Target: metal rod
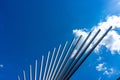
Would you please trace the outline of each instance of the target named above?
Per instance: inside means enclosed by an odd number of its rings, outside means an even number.
[[[74,43],[75,39],[74,37],[73,39],[70,44],[70,45],[67,50],[66,54],[63,58],[63,60],[59,69],[58,70],[57,74],[56,72],[55,80],[57,80],[62,70],[63,66],[65,63],[67,59],[67,57]]]
[[[40,67],[40,71],[39,80],[42,80],[42,72],[43,66],[44,56],[42,56],[41,66]]]
[[[50,74],[51,71],[50,71],[52,64],[53,66],[53,61],[55,54],[55,52],[56,48],[54,48],[52,55],[52,56],[49,67],[46,78],[46,80],[48,80],[48,78]]]
[[[30,74],[29,77],[30,75],[30,80],[32,80],[32,66],[30,64]]]
[[[79,42],[80,42],[82,35],[80,35],[76,43],[75,44],[75,45],[72,50],[71,54],[69,55],[67,60],[66,61],[61,73],[59,77],[57,78],[60,80],[62,79],[68,68],[68,67],[72,66],[70,64],[71,61],[70,58],[73,54],[74,51],[77,47]]]
[[[51,80],[52,72],[53,74],[54,69],[57,59],[61,46],[61,44],[60,44],[56,55],[55,60],[52,67],[50,75],[48,79],[49,80]]]
[[[37,78],[37,59],[35,62],[35,69],[34,80],[38,79]]]
[[[46,74],[48,63],[49,58],[50,54],[50,52],[49,50],[46,63],[45,68],[44,75],[43,76],[43,80],[45,80]]]
[[[38,64],[36,59],[35,64],[34,73],[33,75],[32,69],[32,65],[29,65],[29,71],[30,69],[28,77],[31,80],[37,80],[39,77],[39,80],[69,80],[70,78],[77,70],[90,55],[92,52],[96,47],[108,33],[112,28],[112,26],[108,28],[105,33],[102,34],[99,38],[97,37],[100,31],[101,31],[100,29],[93,35],[91,35],[91,31],[85,39],[80,45],[79,47],[79,43],[81,39],[82,35],[77,39],[73,38],[67,49],[66,48],[66,47],[68,43],[68,42],[67,40],[63,47],[61,51],[61,44],[60,44],[56,53],[55,55],[56,48],[55,47],[51,56],[51,60],[50,57],[50,50],[48,53],[47,57],[45,61],[46,62],[44,66],[43,60],[44,62],[44,56],[42,56],[42,60],[41,60],[39,76],[38,75],[37,73],[38,69],[37,70]],[[23,80],[26,80],[27,78],[25,71],[23,69]],[[20,76],[18,75],[17,79],[20,80]],[[44,72],[43,70],[44,68]],[[75,41],[76,40],[78,41]]]
[[[20,80],[20,76],[18,74],[18,80]]]
[[[55,80],[53,79],[58,67],[60,64],[61,59],[65,50],[66,47],[68,43],[68,42],[67,40],[64,46],[61,54],[57,64],[53,73],[51,80]]]
[[[26,75],[24,69],[23,72],[23,79],[26,80]]]
[[[65,79],[83,55],[93,41],[99,33],[100,32],[100,29],[98,30],[97,33],[92,37],[92,39],[89,41],[89,43],[85,46],[85,48],[83,47],[82,48],[84,48],[81,52],[80,56],[79,54],[77,54],[78,55],[78,58],[74,60],[68,71],[67,71],[67,74],[65,74],[65,76],[62,78]],[[78,53],[80,53],[78,52]],[[88,39],[87,39],[88,40]]]
[[[109,28],[108,29],[102,36],[94,45],[87,53],[87,54],[79,64],[70,72],[66,79],[66,80],[70,80],[69,79],[76,71],[82,64],[87,58],[95,48],[102,40],[112,28],[112,26]]]
[[[66,76],[71,68],[71,67],[75,66],[73,65],[73,61],[74,63],[76,59],[75,60],[76,57],[79,53],[83,47],[89,37],[90,37],[91,33],[92,32],[90,32],[85,39],[80,46],[78,50],[73,58],[70,59],[72,59],[69,65],[70,65],[67,69],[66,73],[65,73],[63,78]]]

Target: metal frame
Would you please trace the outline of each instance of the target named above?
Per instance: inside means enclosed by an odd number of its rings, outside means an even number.
[[[43,55],[42,57],[40,67],[38,66],[38,62],[36,59],[35,64],[34,72],[32,70],[32,65],[29,66],[29,78],[25,75],[27,74],[24,69],[22,75],[24,76],[18,76],[18,80],[29,80],[27,79],[32,80],[69,80],[71,77],[78,69],[82,64],[89,56],[91,53],[95,48],[107,34],[112,28],[113,27],[109,27],[106,31],[100,38],[95,41],[96,37],[97,37],[101,30],[99,29],[94,35],[90,35],[94,32],[90,32],[83,42],[82,43],[81,41],[83,36],[82,35],[78,38],[73,38],[73,39],[70,43],[68,47],[67,44],[68,46],[68,42],[67,40],[63,47],[61,50],[61,46],[60,44],[58,48],[56,52],[56,48],[55,47],[53,51],[51,55],[49,50],[46,60]],[[80,46],[79,47],[79,42],[81,42]],[[74,53],[75,51],[76,50],[77,50],[76,53]],[[92,46],[92,47],[89,46],[93,45]],[[91,36],[92,38],[89,37]],[[39,72],[39,77],[38,75]],[[94,41],[94,45],[93,43]],[[73,55],[74,54],[74,57]],[[39,70],[41,71],[38,71]],[[33,75],[34,74],[34,77]]]

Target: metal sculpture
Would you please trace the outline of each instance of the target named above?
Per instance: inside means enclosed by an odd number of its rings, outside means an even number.
[[[111,29],[113,27],[109,27],[111,28],[108,28],[104,34],[95,41],[95,39],[98,35],[101,30],[100,29],[91,37],[92,32],[90,32],[86,38],[81,42],[82,36],[83,38],[82,34],[78,39],[74,38],[73,39],[67,48],[68,41],[65,42],[67,43],[65,43],[63,48],[61,50],[61,46],[60,44],[58,48],[56,52],[56,48],[55,47],[53,51],[51,55],[49,50],[46,60],[45,58],[44,60],[44,56],[42,56],[42,58],[41,63],[39,68],[40,68],[38,73],[38,66],[37,59],[35,63],[34,76],[33,75],[32,65],[30,65],[29,76],[30,77],[26,77],[26,74],[24,70],[23,71],[23,77],[18,76],[18,80],[69,80],[71,77],[77,70],[81,65],[87,58],[95,48],[107,34]],[[79,42],[80,42],[82,43],[80,45]],[[46,64],[43,64],[44,63]]]

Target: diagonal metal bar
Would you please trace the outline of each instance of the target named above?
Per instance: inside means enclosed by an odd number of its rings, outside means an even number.
[[[23,69],[23,76],[23,80],[34,80],[32,79],[37,80],[69,80],[71,77],[82,64],[89,56],[91,53],[95,48],[102,40],[107,34],[111,29],[113,27],[109,27],[111,28],[108,28],[99,38],[98,35],[101,30],[99,29],[95,34],[92,32],[89,33],[86,38],[82,41],[81,40],[82,36],[82,35],[77,39],[73,38],[68,47],[67,46],[68,43],[68,41],[66,41],[62,49],[61,50],[61,46],[60,44],[57,50],[57,51],[56,53],[56,48],[54,48],[53,52],[50,56],[50,50],[48,53],[47,57],[45,61],[44,60],[44,56],[42,56],[39,72],[38,73],[38,66],[37,59],[35,62],[34,69],[32,72],[32,65],[29,65],[29,70],[28,74],[29,74],[27,78],[25,71]],[[17,79],[20,80],[20,76],[18,75]],[[81,43],[79,45],[80,40],[81,42]],[[66,46],[67,48],[66,50]],[[43,64],[43,60],[44,62]],[[38,74],[39,73],[39,76]]]
[[[32,66],[30,64],[30,75],[29,73],[30,80],[32,80]]]
[[[70,44],[70,46],[69,46],[65,55],[63,58],[63,60],[60,67],[59,68],[57,74],[56,72],[55,80],[57,80],[59,75],[60,75],[61,72],[64,64],[65,64],[66,60],[71,48],[72,48],[72,47],[74,43],[75,39],[74,37]]]
[[[70,66],[68,67],[66,72],[64,76],[64,77],[69,73],[70,69],[74,66],[73,63],[74,62],[76,57],[80,51],[83,47],[89,37],[90,37],[91,33],[92,32],[90,32],[82,43],[78,49],[79,50],[75,53],[73,58],[71,58]]]
[[[58,56],[61,46],[61,44],[60,44],[56,55],[55,60],[52,67],[50,75],[48,79],[49,80],[51,80],[52,73],[53,73],[55,66]]]
[[[77,57],[79,57],[77,59],[74,59],[74,61],[72,63],[66,74],[64,75],[63,80],[67,77],[67,76],[71,71],[77,63],[81,58],[90,45],[99,33],[100,32],[100,28],[85,47],[85,48],[82,46],[82,48],[84,48],[82,51],[80,50],[80,52],[78,52],[79,54],[77,54]],[[90,33],[90,34],[92,34]],[[89,36],[89,35],[88,35]],[[88,39],[87,39],[88,40]],[[80,54],[80,55],[79,55]]]
[[[26,75],[24,69],[23,72],[23,79],[26,80]]]
[[[38,79],[37,78],[37,59],[35,62],[35,69],[34,80]]]
[[[50,54],[50,52],[49,50],[46,63],[45,68],[44,75],[43,76],[43,80],[45,80],[46,74],[48,63],[49,58]]]
[[[44,56],[42,56],[42,59],[40,69],[39,80],[42,80],[42,72],[43,66]]]
[[[77,41],[72,50],[71,54],[70,54],[65,62],[64,67],[63,66],[62,71],[58,78],[58,80],[61,80],[62,79],[61,75],[62,77],[67,70],[68,65],[69,67],[69,62],[71,61],[69,61],[72,54],[77,47],[79,42],[81,39],[82,35],[80,35]]]
[[[18,80],[20,80],[20,76],[18,76]]]
[[[53,60],[55,55],[56,48],[54,48],[52,55],[52,56],[49,67],[46,78],[46,80],[48,80],[48,78],[50,74],[51,70],[50,70],[53,64]]]
[[[68,43],[68,42],[67,40],[64,46],[59,59],[54,71],[52,76],[51,80],[53,80],[55,74],[57,70],[59,65],[60,65],[60,62],[64,52],[66,47]]]
[[[69,80],[70,78],[76,71],[82,64],[87,58],[95,48],[102,40],[112,28],[112,26],[109,28],[108,29],[102,36],[101,38],[100,36],[100,38],[94,45],[87,53],[87,54],[83,59],[76,67],[72,69],[68,76],[67,76],[65,80]]]

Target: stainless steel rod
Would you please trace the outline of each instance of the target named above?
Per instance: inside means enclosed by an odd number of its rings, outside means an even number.
[[[82,48],[84,48],[83,50],[81,51],[80,55],[78,54],[78,58],[73,61],[73,63],[71,65],[68,71],[67,71],[67,74],[65,74],[65,76],[63,77],[63,80],[66,78],[72,69],[74,68],[74,67],[81,58],[92,42],[93,42],[94,39],[96,38],[96,37],[99,33],[100,32],[100,29],[98,30],[97,33],[92,37],[92,39],[89,41],[89,43],[85,46],[85,48],[83,47]],[[88,40],[88,39],[87,39]],[[78,53],[79,53],[79,52]]]
[[[40,68],[39,80],[42,80],[42,71],[43,67],[44,57],[43,55],[42,58]]]
[[[73,46],[75,39],[74,37],[70,44],[70,46],[69,46],[65,55],[63,58],[63,60],[60,67],[59,68],[57,74],[56,72],[55,80],[57,80],[59,75],[60,75],[61,71],[62,71],[63,65],[64,65],[68,55],[72,46]]]
[[[71,54],[72,55],[74,54],[72,54],[77,47],[79,42],[80,42],[82,35],[80,35],[72,50],[70,54],[65,62],[64,66],[61,73],[58,78],[58,80],[61,80],[66,72],[68,67],[70,66],[71,59],[70,61]],[[61,76],[62,76],[62,77],[61,78]]]
[[[20,80],[20,76],[18,74],[18,80]]]
[[[38,79],[37,78],[37,59],[35,62],[35,69],[34,80]]]
[[[69,80],[69,79],[76,71],[87,58],[95,48],[102,40],[112,28],[112,26],[109,28],[108,29],[102,36],[101,38],[100,36],[100,38],[94,45],[87,53],[87,54],[79,64],[71,71],[65,80]]]
[[[30,64],[30,75],[29,73],[30,80],[32,80],[32,66]]]
[[[26,80],[26,75],[24,69],[23,72],[23,79]]]
[[[46,74],[48,63],[49,58],[50,54],[50,52],[49,50],[46,63],[45,68],[44,75],[43,76],[43,80],[45,80],[46,76]]]
[[[52,67],[50,75],[48,79],[49,80],[51,80],[51,77],[54,70],[55,66],[59,53],[61,46],[61,44],[60,44],[56,55],[55,60]]]
[[[54,48],[52,55],[52,56],[49,67],[46,78],[46,80],[48,80],[48,78],[50,74],[52,65],[53,65],[53,61],[55,54],[56,48]]]
[[[51,80],[54,80],[54,76],[57,70],[59,65],[60,65],[60,62],[63,56],[63,54],[68,43],[68,42],[67,40],[64,46],[59,59],[54,71],[52,76]]]
[[[64,75],[63,79],[66,75],[67,75],[69,71],[74,65],[72,64],[77,60],[75,59],[83,47],[84,45],[87,41],[91,34],[91,32],[90,32],[82,43],[78,49],[78,50],[75,55],[72,59],[70,63],[70,65],[68,69]]]

